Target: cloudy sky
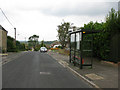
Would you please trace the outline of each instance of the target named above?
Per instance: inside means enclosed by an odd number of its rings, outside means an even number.
[[[14,32],[13,25],[17,30],[17,40],[23,41],[26,37],[26,41],[31,35],[35,34],[40,36],[39,41],[43,40],[48,41],[57,40],[57,25],[60,25],[63,21],[74,23],[74,26],[80,27],[89,22],[92,21],[104,22],[105,20],[105,16],[107,15],[111,8],[118,10],[118,3],[116,3],[120,0],[0,0],[0,7],[4,12],[9,19],[13,26],[9,24],[8,22],[1,12],[0,10],[0,24],[8,31],[8,35],[14,37]]]

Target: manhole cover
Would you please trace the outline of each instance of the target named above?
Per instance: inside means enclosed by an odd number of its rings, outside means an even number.
[[[50,75],[52,73],[48,72],[40,72],[40,75]]]
[[[86,74],[85,76],[91,79],[92,80],[99,80],[104,79],[104,78],[93,73],[91,74]]]

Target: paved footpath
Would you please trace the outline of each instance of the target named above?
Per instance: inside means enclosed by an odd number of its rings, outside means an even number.
[[[93,67],[92,69],[88,68],[85,68],[81,70],[82,69],[78,69],[80,68],[73,65],[74,64],[69,63],[69,56],[64,55],[50,51],[47,53],[50,55],[58,61],[63,62],[61,63],[65,66],[66,65],[68,65],[69,68],[73,70],[71,71],[75,71],[75,73],[82,77],[85,81],[90,82],[92,84],[96,84],[92,86],[97,86],[101,88],[118,88],[118,66],[117,64],[113,64],[108,62],[102,61],[100,61],[96,59],[93,60]]]
[[[2,54],[2,58],[1,56],[2,60],[1,64],[2,62],[2,65],[7,63],[13,60],[15,60],[15,58],[19,57],[27,52],[28,51],[23,51],[19,52],[9,52],[5,54]]]

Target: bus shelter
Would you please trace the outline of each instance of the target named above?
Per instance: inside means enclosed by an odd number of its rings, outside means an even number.
[[[93,59],[93,33],[97,33],[100,31],[90,30],[76,30],[78,31],[71,32],[69,33],[70,37],[70,46],[69,44],[70,48],[70,56],[69,60],[71,64],[72,63],[75,65],[73,66],[78,65],[79,65],[80,69],[82,69],[84,65],[85,66],[90,66],[92,69]]]

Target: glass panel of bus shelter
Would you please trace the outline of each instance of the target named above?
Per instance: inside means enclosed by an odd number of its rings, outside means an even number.
[[[78,33],[76,33],[76,49],[79,50],[80,48],[80,44],[79,40],[80,34]]]
[[[70,39],[71,47],[71,60],[74,60],[74,54],[75,42],[75,34],[71,34],[71,41]]]
[[[83,34],[82,48],[82,57],[84,61],[84,64],[91,64],[92,56],[92,34]]]
[[[76,57],[75,55],[75,60],[79,65],[80,61],[80,40],[79,42],[80,38],[80,34],[78,33],[76,33],[76,49],[75,53]]]
[[[78,33],[80,34],[79,37],[80,42],[81,44],[82,36],[82,32]],[[80,47],[81,49],[81,46]]]
[[[71,49],[74,50],[75,46],[75,34],[71,34]]]

